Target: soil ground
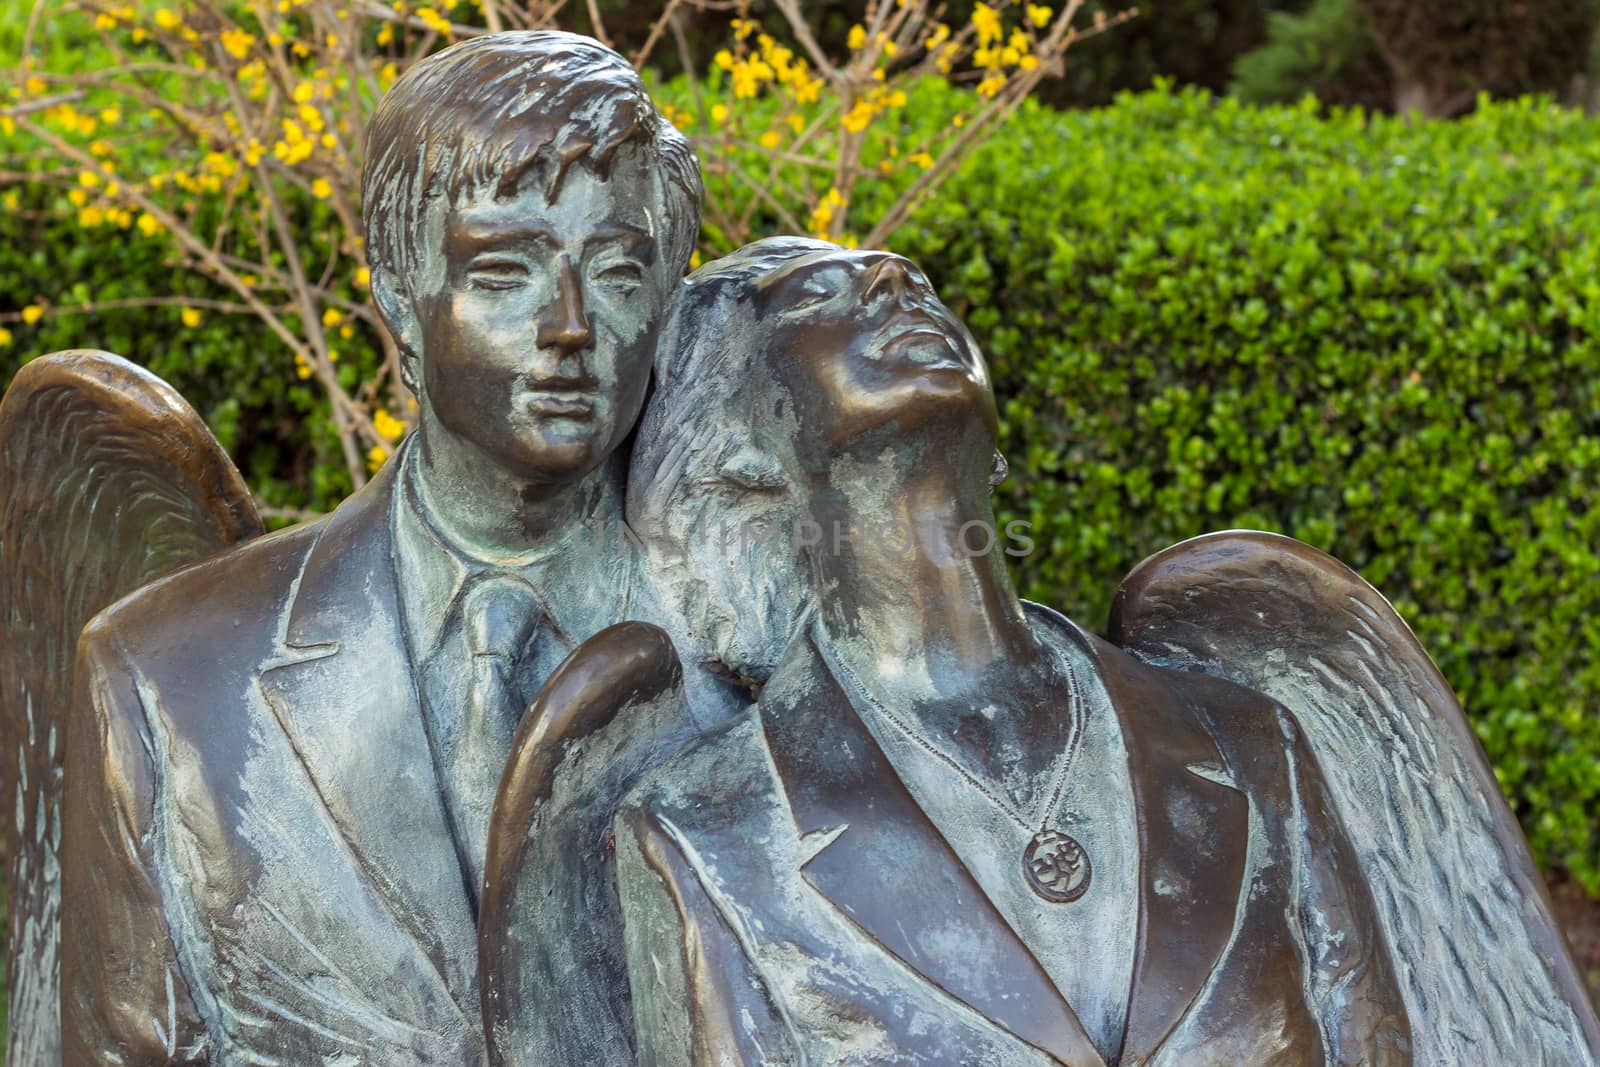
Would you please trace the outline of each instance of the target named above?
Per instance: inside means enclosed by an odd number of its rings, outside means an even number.
[[[1550,888],[1558,920],[1565,932],[1580,969],[1587,977],[1592,998],[1600,1007],[1600,901],[1590,899],[1574,881],[1554,882]]]

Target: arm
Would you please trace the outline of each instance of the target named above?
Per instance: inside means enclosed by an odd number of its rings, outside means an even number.
[[[1360,1064],[1366,1067],[1402,1067],[1412,1062],[1410,1029],[1390,955],[1382,936],[1364,874],[1329,805],[1323,781],[1306,742],[1286,711],[1279,709],[1280,729],[1290,739],[1289,768],[1300,830],[1295,856],[1298,909],[1294,918],[1305,955],[1310,1005],[1322,1028],[1329,1064]]]
[[[639,1067],[756,1067],[802,1063],[796,1044],[749,958],[711,900],[669,828],[645,812],[630,807],[616,821],[618,887],[621,899]]]
[[[62,866],[62,1022],[64,1067],[200,1065],[208,1063],[206,1032],[179,968],[156,869],[156,743],[132,671],[112,647],[112,637],[91,623],[80,642],[75,694],[66,752]]]

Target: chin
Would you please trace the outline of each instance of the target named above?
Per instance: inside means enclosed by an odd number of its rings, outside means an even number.
[[[578,480],[593,471],[605,458],[596,439],[586,436],[582,438],[566,438],[525,443],[523,447],[499,455],[502,465],[531,481],[557,483]]]

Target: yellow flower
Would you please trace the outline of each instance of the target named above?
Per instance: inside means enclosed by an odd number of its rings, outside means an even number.
[[[729,113],[727,106],[719,103],[713,106],[711,110],[711,117],[714,123],[720,125],[727,121]]]
[[[805,117],[797,112],[788,116],[787,123],[796,135],[800,134],[804,131],[806,123]]]
[[[162,228],[160,222],[148,212],[144,212],[138,217],[137,224],[140,231],[145,237],[153,237],[160,232]]]
[[[315,93],[315,86],[309,81],[297,84],[292,94],[293,99],[296,104],[304,104],[309,102],[313,97]]]
[[[758,28],[758,24],[753,20],[736,18],[730,21],[737,40],[745,40]]]
[[[339,350],[330,348],[327,353],[327,357],[330,363],[337,363],[340,358]]]
[[[1003,74],[991,73],[982,80],[976,89],[979,95],[987,98],[991,98],[996,95],[1004,88],[1007,79]]]
[[[727,71],[731,71],[736,63],[733,54],[725,48],[718,51],[714,56],[714,64],[720,69]]]
[[[182,24],[179,16],[169,9],[162,8],[156,11],[153,17],[156,24],[159,28],[166,30],[174,30]]]
[[[21,317],[24,323],[31,325],[35,324],[44,316],[44,309],[41,305],[34,304],[23,308],[21,312]]]
[[[770,151],[778,148],[782,139],[780,134],[774,130],[769,130],[762,134],[759,140],[761,147]]]
[[[86,170],[79,173],[77,180],[80,186],[87,189],[94,188],[100,184],[100,177],[96,172]]]
[[[308,379],[312,376],[313,372],[308,362],[305,361],[303,357],[297,355],[296,360],[296,369],[297,377],[302,380]]]
[[[435,32],[448,36],[451,32],[450,24],[433,7],[421,7],[415,13],[417,18]]]
[[[92,228],[101,225],[105,220],[104,211],[97,205],[89,205],[80,210],[78,216],[78,222],[81,227]]]
[[[388,47],[394,41],[394,33],[392,24],[385,23],[379,30],[376,36],[376,42],[379,47]]]
[[[99,117],[102,122],[109,125],[115,125],[121,122],[122,113],[119,107],[115,106],[110,106],[101,110]]]
[[[365,289],[370,287],[371,276],[369,267],[363,266],[356,272],[355,279],[355,284],[359,287]]]
[[[29,76],[25,82],[25,91],[31,95],[39,95],[45,93],[48,88],[48,83],[36,76]]]
[[[253,35],[236,27],[223,32],[220,39],[224,50],[236,59],[243,60],[249,55],[250,50],[256,39]]]
[[[336,308],[330,307],[324,310],[322,317],[322,321],[323,325],[329,327],[338,325],[344,318],[343,313]]]
[[[1030,71],[1038,67],[1039,63],[1037,56],[1030,54],[1023,56],[1018,64],[1019,68],[1025,71]]]
[[[853,51],[863,49],[867,39],[865,27],[860,24],[856,24],[849,30],[847,38],[847,46]]]
[[[113,29],[117,24],[116,18],[108,14],[103,13],[96,16],[94,23],[95,29],[106,30]]]
[[[373,421],[375,429],[381,437],[390,442],[398,441],[405,431],[405,424],[383,409],[378,409],[374,414]]]
[[[1035,5],[1029,4],[1026,10],[1027,17],[1035,27],[1042,29],[1049,25],[1053,17],[1054,13],[1050,7],[1042,5]]]
[[[796,103],[803,104],[814,102],[819,99],[820,92],[824,84],[822,78],[805,78],[795,82],[794,89]]]
[[[925,170],[930,169],[934,166],[935,162],[934,158],[928,152],[919,152],[909,156],[908,160]]]
[[[195,328],[202,322],[202,312],[198,309],[190,307],[183,307],[180,314],[182,324],[187,328]]]
[[[316,198],[325,200],[331,197],[333,190],[331,184],[324,178],[319,177],[313,181],[311,188],[312,193]]]
[[[704,259],[700,250],[697,247],[691,254],[690,269],[698,269],[703,263]]]
[[[88,197],[87,192],[82,189],[73,189],[67,193],[69,201],[76,207],[82,207],[87,203]]]
[[[9,346],[13,341],[13,335],[10,330],[0,326],[0,348]]]
[[[858,134],[864,131],[871,122],[876,112],[875,108],[865,100],[858,100],[841,120],[842,124],[849,133]]]
[[[999,40],[1002,32],[1000,15],[997,10],[981,0],[973,6],[972,23],[976,30],[979,44],[985,46]]]
[[[367,454],[369,471],[375,472],[381,468],[389,456],[388,450],[380,445],[374,445]]]

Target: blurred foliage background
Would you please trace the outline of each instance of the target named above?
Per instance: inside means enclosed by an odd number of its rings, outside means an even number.
[[[1013,477],[999,489],[1002,517],[1031,520],[1040,550],[1016,565],[1023,591],[1099,627],[1118,579],[1140,558],[1186,536],[1236,525],[1283,531],[1346,559],[1395,602],[1461,695],[1541,863],[1600,896],[1600,156],[1600,0],[1153,0],[1136,14],[1122,0],[1092,0],[1072,15],[1082,29],[956,157],[936,188],[906,204],[937,152],[1000,92],[983,77],[1022,78],[1025,51],[999,58],[1020,27],[1042,48],[1049,22],[1031,23],[1032,6],[951,1],[902,49],[863,34],[878,9],[861,0],[806,3],[803,22],[817,50],[862,81],[830,80],[816,101],[798,102],[793,78],[740,83],[755,58],[810,55],[778,2],[743,6],[599,1],[553,7],[562,27],[603,30],[627,54],[649,47],[647,78],[707,159],[708,189],[738,225],[709,225],[701,255],[711,257],[752,236],[800,228],[848,240],[870,235],[917,260],[983,343],[995,371]],[[206,418],[280,523],[329,509],[359,481],[322,377],[327,371],[367,423],[374,464],[408,419],[383,374],[386,341],[365,307],[359,244],[329,190],[309,175],[278,187],[294,243],[332,262],[322,312],[307,314],[282,293],[265,297],[301,335],[323,331],[314,377],[275,331],[141,211],[127,216],[28,124],[84,146],[108,138],[119,168],[193,170],[182,219],[208,235],[241,209],[228,181],[208,185],[204,152],[174,159],[128,109],[84,95],[64,131],[60,114],[26,107],[65,88],[49,75],[127,74],[104,39],[183,5],[140,2],[41,17],[27,4],[0,5],[0,62],[12,76],[0,112],[0,383],[26,360],[56,349],[92,345],[131,357],[173,382]],[[952,74],[928,67],[935,22],[983,48],[986,11],[1003,19],[990,70],[969,54]],[[419,34],[438,21],[483,24],[481,6],[404,9]],[[858,137],[836,130],[862,101],[877,101]],[[839,154],[855,153],[848,197],[840,193]],[[822,159],[789,171],[800,137]],[[425,51],[450,39],[448,30],[406,44]],[[351,46],[379,56],[378,29]]]

